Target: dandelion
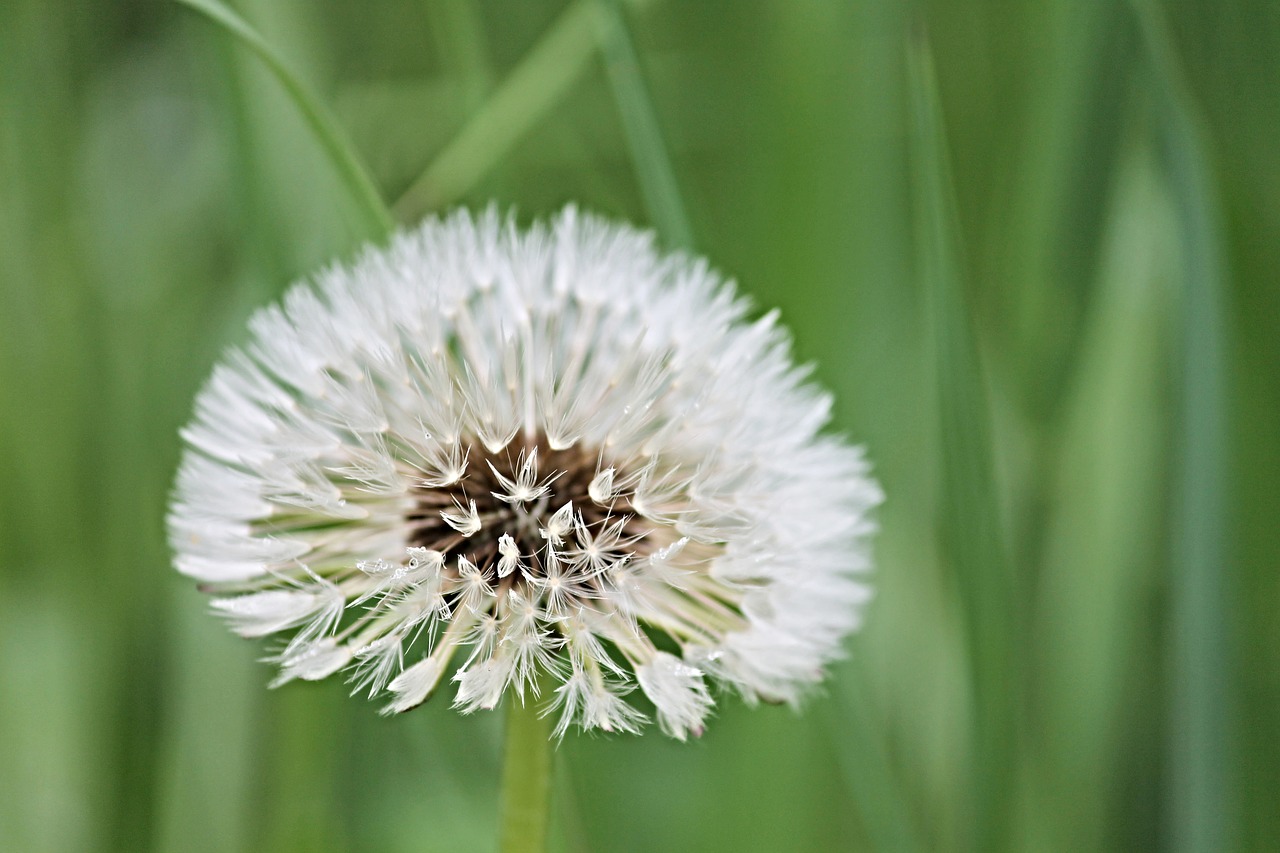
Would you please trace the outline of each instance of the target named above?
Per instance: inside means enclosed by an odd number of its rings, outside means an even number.
[[[430,221],[346,268],[330,269],[252,317],[250,342],[224,356],[198,397],[168,525],[178,568],[215,595],[212,607],[245,637],[281,634],[276,683],[348,673],[357,691],[386,695],[386,712],[407,712],[445,685],[456,684],[455,705],[464,712],[492,708],[502,700],[537,703],[562,735],[570,726],[632,732],[650,718],[676,739],[702,733],[718,684],[751,701],[798,702],[857,625],[867,596],[869,511],[882,497],[859,450],[824,432],[832,401],[793,362],[775,311],[752,321],[747,304],[701,260],[656,253],[648,235],[568,210],[524,232],[494,212]]]

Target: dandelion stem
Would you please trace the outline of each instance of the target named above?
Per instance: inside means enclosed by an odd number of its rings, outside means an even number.
[[[522,702],[512,696],[507,708],[506,725],[505,763],[502,784],[501,853],[542,853],[546,848],[551,768],[551,725],[549,719],[539,714],[533,702]]]

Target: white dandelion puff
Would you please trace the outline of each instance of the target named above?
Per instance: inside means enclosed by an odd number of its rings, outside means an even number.
[[[502,491],[494,491],[490,494],[501,502],[512,504],[525,504],[537,500],[549,492],[551,483],[563,472],[553,473],[541,483],[537,483],[538,473],[538,451],[536,446],[527,452],[522,451],[518,464],[519,472],[515,479],[505,476],[491,461],[487,463],[494,477],[502,487]]]
[[[331,582],[320,579],[307,588],[282,590],[273,589],[227,598],[215,598],[210,602],[213,608],[225,615],[234,631],[245,637],[258,637],[301,626],[300,633],[312,638],[324,635],[338,623],[345,606],[345,599],[340,590]]]
[[[701,736],[704,720],[713,704],[702,677],[702,672],[665,652],[657,652],[652,660],[636,667],[636,676],[642,690],[657,708],[659,724],[666,733],[681,740],[689,734]]]
[[[504,533],[498,538],[497,549],[499,556],[497,571],[497,577],[501,579],[511,575],[516,569],[520,569],[523,574],[528,574],[523,563],[519,548],[514,539],[508,534]]]
[[[378,694],[395,675],[403,670],[404,648],[403,637],[399,632],[378,637],[352,651],[355,664],[350,680],[354,685],[352,694],[358,693],[367,688],[370,699]]]
[[[270,684],[275,688],[296,678],[304,680],[319,680],[335,673],[350,662],[352,654],[349,647],[338,645],[334,638],[326,637],[272,660],[280,664],[281,670],[277,678]]]
[[[559,546],[564,544],[564,537],[575,525],[573,504],[570,502],[565,504],[551,516],[543,527],[539,531],[540,536],[552,546]]]
[[[458,511],[440,510],[440,516],[445,522],[464,537],[472,536],[481,530],[482,526],[475,499],[470,500],[468,506],[464,508],[461,503],[455,499],[454,505]]]
[[[384,709],[387,713],[401,713],[424,703],[440,680],[444,672],[443,661],[432,655],[405,669],[388,685],[388,691],[394,695],[394,701]]]
[[[592,501],[598,504],[605,505],[611,502],[614,496],[614,480],[617,472],[612,468],[606,468],[595,475],[588,486],[588,494]]]
[[[556,719],[557,736],[574,727],[634,732],[647,720],[634,698],[642,693],[663,732],[680,739],[700,734],[713,708],[711,687],[724,686],[750,700],[796,702],[815,684],[863,617],[873,509],[883,497],[860,450],[824,433],[832,401],[794,364],[776,312],[751,321],[747,304],[702,261],[657,253],[648,235],[569,210],[524,232],[493,211],[430,221],[348,266],[329,269],[253,317],[249,344],[224,356],[197,399],[168,522],[176,567],[214,594],[212,605],[244,637],[283,636],[275,685],[347,672],[357,691],[388,696],[385,713],[404,713],[451,683],[455,708],[468,713],[511,701],[533,702]]]
[[[456,595],[461,606],[477,614],[487,611],[495,594],[486,571],[464,556],[459,556],[457,562],[458,581],[456,585]]]

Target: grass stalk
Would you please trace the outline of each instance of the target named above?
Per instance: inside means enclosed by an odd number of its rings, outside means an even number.
[[[1165,812],[1174,851],[1229,850],[1229,782],[1226,760],[1227,744],[1228,646],[1224,586],[1229,557],[1226,547],[1226,373],[1227,331],[1223,300],[1225,280],[1220,218],[1205,135],[1171,35],[1154,2],[1133,0],[1155,97],[1160,145],[1175,206],[1183,267],[1177,374],[1179,399],[1171,513],[1172,625],[1168,803]]]
[[[946,151],[946,137],[931,54],[924,34],[913,35],[907,49],[912,106],[914,201],[921,273],[932,308],[942,465],[942,489],[939,521],[944,560],[952,567],[965,619],[974,702],[970,766],[973,784],[971,850],[996,851],[1005,848],[1016,745],[1015,685],[1017,681],[1012,632],[1014,610],[1012,586],[999,512],[986,388],[966,300],[958,224]]]
[[[672,164],[644,78],[619,0],[595,0],[599,8],[599,39],[616,104],[618,108],[644,200],[652,221],[667,241],[677,248],[691,249],[694,243],[692,231]]]
[[[552,24],[539,41],[501,83],[452,140],[393,205],[401,220],[412,222],[432,210],[457,201],[493,168],[554,104],[558,103],[581,77],[595,49],[599,9],[595,0],[575,0]]]
[[[220,26],[255,54],[273,74],[299,110],[318,143],[325,152],[356,206],[367,238],[381,242],[395,229],[395,223],[373,180],[352,143],[328,108],[307,88],[274,47],[238,14],[219,0],[176,0],[201,13]]]

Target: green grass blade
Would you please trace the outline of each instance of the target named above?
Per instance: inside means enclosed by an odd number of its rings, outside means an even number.
[[[656,113],[645,83],[619,0],[596,0],[600,10],[600,43],[609,77],[639,180],[639,185],[652,221],[666,240],[676,247],[690,249],[694,244],[692,231],[666,145],[663,140]]]
[[[912,106],[914,201],[920,269],[932,306],[942,464],[941,507],[938,513],[944,558],[953,569],[965,618],[974,695],[974,731],[970,748],[973,798],[971,850],[995,851],[1004,848],[1017,738],[1014,709],[1015,668],[1011,631],[1014,616],[1011,577],[1004,544],[993,464],[990,417],[985,385],[965,296],[959,235],[946,151],[945,133],[930,49],[922,34],[909,40],[908,63]]]
[[[1177,58],[1172,38],[1154,3],[1134,0],[1155,96],[1159,137],[1178,218],[1177,227],[1183,262],[1179,384],[1180,404],[1172,510],[1172,696],[1167,817],[1172,850],[1190,851],[1230,849],[1228,820],[1230,799],[1226,755],[1229,738],[1227,727],[1228,667],[1224,580],[1229,561],[1226,545],[1226,320],[1223,307],[1224,249],[1213,177],[1197,109]]]
[[[896,775],[886,742],[889,729],[875,703],[861,666],[844,668],[833,702],[822,703],[821,710],[823,727],[832,744],[835,761],[873,849],[885,851],[909,851],[926,849],[919,836],[904,789]]]
[[[556,19],[542,37],[442,151],[394,205],[397,214],[406,221],[416,220],[427,212],[458,200],[492,169],[547,111],[562,99],[583,74],[595,49],[599,10],[595,0],[577,0]]]
[[[490,51],[484,28],[483,12],[473,0],[440,0],[427,5],[426,10],[437,32],[436,45],[444,66],[457,79],[464,93],[463,99],[469,111],[481,106],[494,84]]]
[[[332,163],[356,205],[369,238],[380,241],[394,231],[395,223],[368,171],[338,122],[324,104],[311,93],[278,53],[259,33],[234,11],[218,0],[176,0],[203,14],[233,35],[263,61],[287,92]]]
[[[1034,606],[1034,666],[1038,724],[1020,785],[1034,805],[1021,817],[1031,840],[1017,839],[1029,849],[1084,851],[1126,847],[1109,818],[1135,764],[1128,750],[1136,732],[1149,733],[1151,708],[1139,708],[1135,698],[1152,693],[1151,654],[1162,647],[1156,635],[1157,618],[1147,603],[1165,563],[1166,457],[1169,436],[1168,361],[1172,287],[1167,286],[1176,267],[1173,206],[1148,146],[1133,146],[1121,156],[1105,222],[1099,268],[1083,328],[1046,479],[1047,508],[1041,569]]]
[[[225,636],[220,627],[203,612],[195,590],[181,590],[170,607],[175,622],[170,638],[175,665],[165,684],[162,739],[155,791],[154,850],[181,850],[196,853],[253,850],[256,778],[273,763],[271,751],[254,748],[261,738],[262,694],[262,668]]]

